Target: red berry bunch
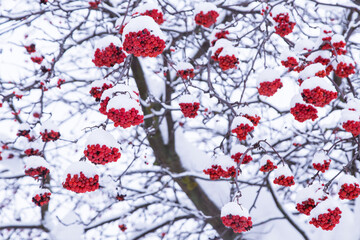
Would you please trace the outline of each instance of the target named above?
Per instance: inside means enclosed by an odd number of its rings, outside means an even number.
[[[47,4],[48,0],[40,0],[40,4]]]
[[[222,223],[223,221],[224,226],[232,228],[235,233],[239,233],[244,232],[251,230],[252,226],[252,224],[251,217],[247,217],[235,215],[228,214],[230,215],[228,215],[221,217]]]
[[[32,56],[31,55],[31,59],[34,63],[41,64],[44,58],[43,56],[34,56],[36,55]]]
[[[241,162],[240,161],[240,159],[243,154],[243,153],[238,152],[238,153],[231,155],[231,158],[237,163]],[[253,158],[249,155],[246,154],[242,161],[242,164],[246,164],[253,160]]]
[[[294,119],[300,122],[303,122],[309,119],[310,119],[313,121],[318,117],[317,114],[318,112],[316,108],[315,109],[312,105],[297,103],[296,102],[295,106],[290,109],[291,114],[296,118]]]
[[[235,177],[236,175],[236,170],[234,166],[228,167],[226,167],[226,170],[223,169],[221,165],[214,164],[216,165],[212,165],[211,168],[207,169],[204,169],[203,172],[207,175],[209,175],[211,180],[217,180],[221,178],[221,177],[226,178]]]
[[[103,49],[101,49],[97,48],[94,55],[94,59],[91,61],[98,67],[103,67],[101,66],[111,67],[117,64],[123,63],[127,55],[122,51],[122,47],[116,46],[112,43],[107,47]]]
[[[283,86],[283,85],[280,79],[275,79],[275,80],[271,82],[267,81],[263,82],[260,83],[258,89],[259,94],[265,96],[269,97],[274,95],[277,91],[277,90],[282,88]]]
[[[229,69],[235,69],[237,68],[237,64],[239,64],[239,61],[237,57],[233,54],[234,55],[227,55],[218,57],[219,65],[222,70],[225,71]]]
[[[280,13],[273,17],[274,21],[279,25],[275,26],[275,33],[283,37],[289,34],[293,31],[294,27],[296,24],[295,22],[291,22],[290,19],[289,14],[287,13]]]
[[[19,136],[21,136],[29,138],[30,136],[29,137],[30,130],[21,130],[19,129],[16,135]]]
[[[118,225],[119,229],[123,232],[127,230],[127,228],[125,224],[120,224],[122,225]]]
[[[219,55],[223,49],[223,47],[219,47],[221,48],[217,48],[213,55],[211,57],[214,61],[218,61]]]
[[[108,118],[114,122],[114,127],[120,126],[124,128],[128,128],[129,127],[138,125],[142,123],[143,123],[144,116],[141,114],[139,114],[139,110],[132,108],[129,110],[125,110],[125,108],[118,109],[112,108],[110,109],[109,109],[107,114]]]
[[[316,228],[320,227],[324,230],[328,231],[333,229],[340,221],[339,221],[341,217],[341,213],[342,213],[338,207],[337,207],[333,210],[332,211],[329,207],[327,210],[327,213],[325,213],[321,214],[316,217],[313,217],[309,223],[314,225]]]
[[[215,33],[215,39],[211,41],[211,45],[214,46],[217,40],[222,39],[227,39],[227,35],[229,35],[229,31],[228,30],[224,31],[225,30],[221,30]]]
[[[353,184],[344,183],[341,187],[340,191],[338,192],[339,198],[343,200],[345,199],[352,200],[357,198],[360,194],[360,188],[358,183],[351,183]]]
[[[28,156],[42,156],[42,155],[39,149],[29,148],[25,150],[24,153]]]
[[[241,123],[240,125],[236,126],[236,128],[232,128],[231,132],[236,134],[238,139],[241,141],[242,140],[246,140],[247,134],[255,129],[254,128],[254,127],[248,124]]]
[[[360,121],[349,120],[345,122],[342,125],[342,126],[345,130],[346,131],[352,133],[354,137],[358,136],[360,133]]]
[[[310,212],[315,208],[317,204],[315,203],[314,199],[310,198],[307,199],[307,200],[300,202],[302,203],[297,203],[296,208],[299,212],[300,213],[302,213],[306,215],[310,215]]]
[[[98,9],[98,6],[101,2],[101,0],[96,0],[94,1],[90,1],[89,4],[91,9]]]
[[[104,165],[110,162],[115,162],[121,157],[121,153],[120,153],[118,148],[109,147],[105,145],[100,146],[100,144],[95,144],[97,145],[87,145],[87,149],[83,150],[85,155],[88,160],[95,164],[100,164]]]
[[[277,177],[276,177],[273,182],[275,183],[273,184],[277,184],[283,186],[289,187],[293,185],[295,185],[294,178],[294,176],[288,176],[282,175]]]
[[[107,105],[110,99],[110,97],[106,97],[106,98],[101,100],[100,105],[99,112],[105,115],[107,115]]]
[[[259,169],[260,171],[266,173],[264,172],[269,172],[275,169],[277,169],[277,166],[275,165],[274,164],[271,160],[267,160],[266,164],[262,165],[260,169]]]
[[[43,192],[45,193],[40,193],[35,195],[32,199],[32,202],[36,203],[34,204],[41,207],[42,206],[46,204],[50,201],[50,197],[51,193],[49,192]]]
[[[327,170],[328,170],[330,165],[331,159],[327,159],[329,160],[325,160],[324,159],[323,164],[319,163],[314,163],[312,164],[314,168],[315,169],[322,172],[323,173]]]
[[[163,13],[157,9],[153,9],[151,10],[147,10],[143,13],[140,13],[140,15],[144,16],[148,16],[153,18],[156,23],[160,25],[164,22],[163,15]]]
[[[217,19],[217,18],[219,15],[220,14],[216,11],[212,10],[205,13],[202,11],[199,12],[195,17],[195,21],[197,25],[201,25],[207,28],[208,28],[212,25],[216,23]]]
[[[165,42],[163,39],[150,33],[148,29],[147,30],[146,28],[141,31],[135,32],[129,32],[129,33],[125,35],[125,38],[123,46],[126,52],[130,54],[132,54],[137,57],[141,56],[144,57],[155,57],[162,53],[165,47],[166,47]]]
[[[177,71],[177,76],[179,76],[183,79],[185,80],[192,79],[195,75],[193,67],[192,69],[178,70]]]
[[[33,177],[35,179],[39,179],[40,177],[45,179],[50,172],[48,168],[42,166],[38,166],[40,167],[32,168],[33,167],[25,169],[25,175]]]
[[[94,97],[96,101],[100,101],[102,94],[105,90],[112,88],[114,86],[110,83],[106,83],[106,82],[100,87],[95,87],[97,86],[92,87],[89,93],[90,93],[92,97]]]
[[[36,49],[35,44],[29,44],[31,45],[26,45],[24,46],[26,50],[29,54],[36,52]]]
[[[302,93],[301,94],[303,98],[304,101],[318,107],[323,107],[328,104],[333,100],[337,98],[337,92],[330,91],[323,89],[319,86],[316,87],[316,88],[309,90],[311,89],[303,89]]]
[[[84,175],[81,171],[80,174],[75,174],[72,176],[71,174],[67,174],[67,176],[66,181],[62,184],[65,189],[76,192],[77,193],[82,193],[94,191],[98,189],[99,187],[99,176],[97,175],[94,176],[89,178]]]
[[[126,196],[127,195],[121,194],[117,194],[116,199],[119,201],[124,201]]]
[[[257,126],[261,118],[261,117],[257,115],[253,116],[246,114],[242,114],[244,115],[240,115],[246,118],[252,122],[254,126]]]
[[[49,130],[45,129],[44,132],[40,132],[41,138],[42,136],[42,141],[45,142],[55,141],[59,139],[60,137],[60,133],[52,130],[48,131]]]
[[[282,60],[281,63],[284,67],[288,68],[290,72],[293,68],[294,68],[299,65],[299,64],[296,58],[292,57],[287,57],[287,59],[286,60]]]
[[[200,103],[196,102],[192,102],[194,103],[179,103],[179,105],[183,114],[184,114],[184,117],[193,118],[195,118],[197,116],[197,112],[200,106]]]
[[[335,74],[340,77],[342,78],[346,78],[350,75],[355,73],[355,67],[353,63],[342,62],[342,61],[336,65]]]

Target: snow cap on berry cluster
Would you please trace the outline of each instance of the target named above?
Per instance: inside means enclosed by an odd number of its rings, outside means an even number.
[[[347,109],[355,109],[355,111],[359,111],[360,113],[360,99],[354,98],[352,97],[348,99],[346,106]]]
[[[273,157],[269,155],[265,155],[260,159],[259,163],[260,161],[260,166],[263,166],[267,164],[267,160],[269,160],[273,163],[275,163]]]
[[[131,97],[131,99],[136,100],[138,99],[138,97],[134,92],[134,91],[137,92],[138,90],[134,88],[136,87],[129,86],[125,84],[117,84],[117,85],[111,88],[104,91],[101,97],[101,100],[105,100],[108,96],[110,99],[117,95],[126,95]]]
[[[304,80],[311,77],[315,77],[318,72],[322,71],[326,72],[326,67],[320,63],[315,63],[310,65],[308,65],[304,70],[303,69],[299,75],[299,78],[303,80]]]
[[[112,35],[108,35],[104,37],[96,42],[95,46],[95,50],[99,48],[101,50],[105,49],[107,47],[112,43],[117,47],[122,47],[122,45],[120,39],[117,37]]]
[[[330,159],[330,157],[326,155],[324,151],[319,151],[315,153],[312,161],[312,164],[324,164],[324,160],[329,161]]]
[[[191,66],[193,65],[187,62],[180,62],[176,63],[175,69],[178,71],[181,70],[195,69],[193,68],[195,67]]]
[[[98,174],[96,169],[95,166],[87,162],[83,161],[73,162],[66,170],[65,173],[65,179],[66,179],[68,174],[72,175],[73,177],[76,173],[79,177],[80,172],[82,172],[87,178],[91,178]]]
[[[293,175],[290,169],[286,163],[285,165],[281,163],[282,164],[277,165],[277,170],[276,168],[273,172],[273,174],[275,178],[279,177],[283,175],[286,177],[288,177],[293,176]]]
[[[312,62],[319,57],[323,58],[324,59],[329,59],[329,61],[331,57],[330,54],[331,54],[330,51],[322,50],[318,51],[317,51],[310,54],[306,59],[307,61],[311,61]]]
[[[31,130],[31,128],[29,124],[27,123],[22,123],[21,125],[20,123],[18,130],[21,131],[27,131]]]
[[[294,48],[294,51],[298,53],[303,53],[304,51],[311,50],[314,48],[314,42],[312,40],[308,39],[303,39],[296,41]],[[291,53],[290,50],[289,52]]]
[[[339,187],[340,187],[345,184],[349,184],[348,185],[352,184],[356,184],[360,185],[358,179],[353,176],[348,174],[344,174],[338,181],[338,183]]]
[[[110,99],[107,105],[107,111],[108,111],[113,108],[115,109],[119,109],[124,108],[126,112],[127,111],[131,110],[133,107],[136,111],[137,109],[142,116],[142,110],[139,103],[134,99],[131,98],[127,95],[125,95],[121,94]]]
[[[225,27],[225,25],[223,24],[219,24],[211,33],[208,38],[209,38],[209,42],[212,43],[214,41],[218,40],[218,38],[216,36],[217,33],[221,33],[223,31],[227,31],[225,30],[227,29],[223,30]]]
[[[300,92],[303,92],[304,89],[309,89],[311,90],[317,88],[315,87],[319,87],[325,90],[333,92],[337,92],[334,86],[329,82],[322,78],[318,77],[311,77],[311,78],[304,80],[300,88]]]
[[[29,149],[31,148],[35,150],[37,149],[39,150],[43,149],[44,142],[43,142],[39,139],[36,140],[32,142],[28,142],[27,147],[26,145],[25,149]]]
[[[50,193],[50,190],[49,189],[41,188],[37,188],[37,189],[33,191],[33,196],[39,195],[40,197],[41,194]]]
[[[199,102],[199,100],[193,95],[189,94],[185,94],[181,96],[180,96],[178,100],[179,103],[190,103]]]
[[[118,147],[118,144],[113,136],[108,132],[107,131],[100,128],[97,129],[91,132],[87,139],[86,146],[90,145],[94,145],[99,144],[100,146],[105,145],[108,147],[115,148],[113,147]]]
[[[352,64],[354,66],[356,65],[354,61],[351,57],[344,55],[339,55],[341,56],[337,56],[337,58],[333,65],[336,70],[338,64],[340,63],[344,63],[348,65]]]
[[[276,79],[280,79],[280,73],[274,69],[270,68],[268,68],[262,71],[258,74],[257,83],[257,87],[260,87],[260,83],[267,82],[272,82],[276,80]]]
[[[202,2],[200,3],[195,6],[194,14],[196,15],[200,13],[201,11],[205,14],[211,11],[214,11],[219,12],[217,7],[213,3],[207,2]]]
[[[241,154],[245,153],[245,152],[247,149],[248,148],[242,145],[236,144],[238,145],[236,145],[231,148],[231,152],[230,153],[231,155],[235,155],[237,153],[241,153]],[[250,155],[251,151],[249,151],[245,154],[247,155]]]
[[[291,108],[295,107],[297,103],[305,105],[311,105],[309,104],[308,104],[305,102],[300,94],[297,94],[291,99],[290,104],[290,108]]]
[[[285,5],[279,4],[275,6],[271,9],[272,18],[273,17],[275,17],[280,14],[286,14],[286,12],[289,16],[289,20],[290,22],[294,22],[294,20],[289,10]]]
[[[221,212],[221,217],[224,217],[228,215],[248,217],[250,216],[248,210],[245,208],[241,206],[237,203],[233,202],[229,202],[222,207]]]
[[[30,54],[31,59],[32,58],[42,58],[42,55],[40,51],[37,51]]]
[[[348,109],[343,109],[341,112],[340,124],[341,123],[346,123],[348,121],[353,121],[358,122],[360,121],[360,117],[359,112],[350,110]]]
[[[53,121],[49,120],[48,120],[46,121],[42,124],[42,126],[40,132],[44,132],[46,129],[48,132],[52,130],[55,132],[59,132],[58,129],[58,128]]]
[[[165,41],[166,40],[166,36],[164,34],[161,30],[159,26],[154,20],[152,17],[146,16],[137,16],[139,17],[132,18],[129,22],[124,28],[122,36],[122,41],[124,42],[125,41],[125,37],[128,33],[133,32],[137,33],[138,32],[143,30],[146,29],[151,33],[149,34],[156,36]]]
[[[246,118],[241,116],[236,116],[233,120],[232,124],[231,125],[231,129],[234,129],[238,127],[239,125],[244,124],[244,125],[248,124],[250,127],[253,126],[252,122]]]
[[[323,43],[323,38],[327,38],[330,37],[330,38],[334,35],[331,28],[328,26],[324,26],[320,31],[320,33],[315,43],[315,48],[319,48]]]
[[[132,12],[133,16],[135,14],[139,14],[144,13],[149,10],[149,11],[152,10],[156,10],[154,9],[158,10],[159,13],[162,13],[161,9],[157,4],[151,3],[147,3],[143,4],[139,4],[139,6],[135,8]]]
[[[50,169],[50,165],[46,162],[44,158],[39,156],[32,156],[24,158],[24,162],[26,166],[26,169],[30,169],[31,168],[35,169],[39,167],[44,167],[48,169]]]
[[[231,158],[230,156],[224,155],[218,155],[215,159],[214,165],[215,164],[220,165],[225,171],[227,168],[236,167],[234,162]]]
[[[328,213],[328,209],[333,210],[340,205],[332,198],[330,198],[328,197],[327,199],[321,202],[311,211],[310,215],[310,219],[315,218],[322,214]]]
[[[323,189],[323,186],[319,183],[313,183],[313,184],[299,191],[298,192],[296,196],[295,202],[300,204],[310,198],[314,200],[316,204],[318,202],[320,201],[318,200],[323,198],[325,194],[322,189]]]
[[[281,54],[279,58],[280,58],[281,61],[288,61],[288,58],[294,58],[298,63],[299,61],[299,59],[295,52],[288,50],[284,50]]]
[[[343,42],[346,43],[344,36],[339,34],[334,34],[331,39],[331,44]]]
[[[239,115],[244,115],[253,116],[257,116],[255,115],[259,116],[259,114],[256,108],[254,107],[245,106],[241,107],[237,109],[235,109],[236,113]]]
[[[113,85],[112,82],[106,79],[100,79],[102,80],[97,80],[91,83],[90,88],[92,88],[97,87],[102,88],[102,87],[104,84],[111,85],[109,84]]]
[[[212,51],[211,52],[213,56],[217,50],[221,48],[223,48],[222,52],[225,48],[226,49],[234,50],[235,49],[233,45],[229,40],[225,39],[220,39],[218,40],[217,40],[214,46],[209,48],[208,52]],[[231,55],[234,54],[233,52]]]

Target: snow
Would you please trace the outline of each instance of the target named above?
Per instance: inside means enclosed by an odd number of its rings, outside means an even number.
[[[53,240],[77,240],[82,239],[82,236],[84,232],[84,226],[79,223],[80,221],[79,217],[78,217],[74,211],[71,211],[52,229],[50,234]]]
[[[122,47],[122,45],[120,39],[117,37],[112,35],[108,35],[97,41],[95,45],[95,50],[99,48],[101,50],[105,49],[107,47],[112,43],[116,46],[118,47]]]
[[[325,90],[333,92],[336,92],[336,90],[334,86],[329,82],[325,79],[317,77],[311,77],[311,78],[304,80],[300,88],[300,93],[303,92],[304,89],[309,89],[311,90],[317,88],[315,87],[319,87]]]
[[[122,38],[123,43],[125,40],[125,36],[130,32],[137,32],[146,29],[153,35],[158,37],[163,40],[166,40],[166,36],[164,34],[161,30],[159,26],[154,20],[154,19],[148,16],[137,16],[139,17],[132,18],[129,22],[124,28]]]
[[[48,189],[42,188],[38,188],[33,192],[33,196],[34,196],[46,193],[50,193],[50,190]]]
[[[264,155],[259,161],[260,162],[260,166],[263,166],[267,164],[267,160],[269,160],[274,163],[274,160],[272,156],[268,155]]]
[[[244,125],[248,124],[250,127],[253,126],[252,122],[246,118],[241,116],[236,116],[233,120],[232,124],[231,125],[231,129],[234,129],[238,127],[239,125],[244,124]]]
[[[310,219],[315,218],[316,218],[320,215],[326,213],[328,213],[328,209],[333,210],[340,205],[336,202],[336,200],[330,197],[327,198],[327,199],[321,202],[311,211],[310,215]]]
[[[18,130],[21,131],[26,130],[27,131],[31,129],[30,125],[27,123],[22,123],[21,125],[20,123]]]
[[[307,79],[308,78],[317,76],[315,74],[321,71],[326,71],[326,67],[320,63],[315,63],[308,66],[299,74],[299,78],[303,80]]]
[[[281,177],[279,176],[285,175],[283,176],[288,177],[293,176],[293,175],[290,169],[287,164],[283,165],[281,162],[278,166],[277,164],[277,169],[275,169],[272,171],[274,178]]]
[[[236,145],[232,147],[230,153],[231,155],[235,155],[237,153],[245,153],[245,152],[247,149],[248,148],[242,145]],[[246,155],[250,155],[251,151],[248,151]]]
[[[202,11],[205,15],[207,12],[214,11],[219,12],[217,7],[213,3],[207,2],[203,2],[199,3],[195,6],[194,13],[196,15],[200,13]]]
[[[314,42],[312,40],[308,39],[299,39],[295,44],[294,51],[300,53],[304,52],[304,50],[312,50],[314,46]],[[328,52],[327,50],[326,52]]]
[[[45,159],[39,156],[32,156],[24,158],[24,162],[27,170],[28,169],[32,168],[35,169],[39,167],[44,167],[48,169],[50,169],[50,165],[45,161]]]
[[[314,200],[316,202],[318,202],[319,199],[322,199],[325,194],[322,189],[323,189],[323,186],[319,183],[313,183],[313,184],[301,190],[297,193],[295,202],[300,204],[304,201],[308,200],[310,198]]]
[[[312,162],[314,164],[324,164],[324,160],[328,161],[330,160],[330,156],[329,158],[325,153],[326,152],[319,150],[321,151],[316,152],[314,155]]]
[[[224,217],[231,214],[232,215],[236,215],[240,216],[249,217],[250,216],[248,210],[245,208],[234,202],[229,202],[222,207],[221,212],[221,217]]]
[[[276,70],[271,68],[267,68],[259,73],[257,79],[257,86],[260,87],[260,83],[267,82],[272,82],[277,79],[280,79],[280,73]]]
[[[81,171],[87,178],[89,178],[93,177],[98,174],[95,166],[85,161],[79,161],[71,164],[65,171],[64,179],[66,179],[68,174],[71,174],[72,176],[76,174],[79,175]]]
[[[237,109],[235,109],[236,113],[239,115],[244,114],[242,115],[254,116],[252,117],[256,116],[259,116],[259,114],[256,108],[247,106],[242,106],[244,107],[241,107]]]
[[[289,9],[282,4],[279,4],[277,5],[271,9],[272,16],[275,17],[279,14],[283,13],[284,14],[288,13],[289,17],[289,20],[292,22],[294,22],[294,20],[291,14],[290,13]]]
[[[90,88],[98,87],[100,88],[106,83],[107,85],[111,85],[109,84],[113,85],[112,82],[106,79],[100,79],[102,80],[97,80],[91,83]]]
[[[155,10],[155,9],[159,11],[157,12],[162,12],[160,7],[156,4],[150,3],[144,3],[146,4],[142,4],[137,7],[132,11],[132,15],[139,13],[144,13],[148,10]]]
[[[239,58],[239,54],[238,49],[234,48],[236,47],[230,46],[226,46],[228,47],[224,47],[221,52],[220,51],[219,57],[229,56],[233,56],[233,55],[237,58]]]
[[[133,99],[132,100],[129,96],[121,94],[110,99],[107,105],[107,111],[108,111],[113,108],[115,109],[119,109],[124,108],[126,112],[127,111],[132,110],[130,109],[134,108],[140,112],[138,113],[142,113],[142,110],[139,103]]]
[[[187,62],[178,62],[175,67],[176,70],[183,70],[194,69],[194,67],[192,66],[193,65]]]
[[[307,105],[308,105],[303,99],[301,95],[299,94],[297,94],[291,99],[290,104],[290,109],[296,106],[296,103]]]
[[[234,166],[234,168],[236,164],[230,156],[226,155],[218,155],[215,159],[214,163],[211,163],[211,165],[218,164],[216,165],[221,165],[221,166],[225,171],[228,168],[230,168]]]
[[[119,147],[118,144],[113,136],[108,132],[107,131],[100,128],[97,129],[91,132],[87,139],[86,146],[90,145],[94,145],[99,144],[100,146],[105,145],[108,147],[113,148],[117,148]]]
[[[336,62],[334,64],[334,68],[336,69],[338,64],[342,62],[343,63],[347,64],[348,65],[353,64],[351,65],[355,66],[355,63],[351,57],[344,55],[339,55],[341,56],[337,56]]]
[[[33,148],[31,149],[37,150],[35,149],[42,150],[43,146],[44,146],[44,142],[43,142],[39,139],[37,139],[37,140],[33,142],[30,142],[26,145],[28,146],[24,148],[25,150],[28,149]]]
[[[217,40],[216,34],[221,32],[223,31],[222,28],[223,30],[226,26],[223,24],[219,24],[211,33],[208,38],[209,38],[209,42],[211,43],[212,41]]]
[[[199,102],[199,100],[193,95],[187,94],[183,94],[185,95],[180,96],[178,100],[179,103],[192,103]]]
[[[289,59],[287,58],[292,58],[296,59],[297,62],[299,62],[299,58],[298,57],[295,53],[295,52],[289,50],[285,50],[281,53],[280,57],[280,61],[286,61]]]
[[[111,98],[118,94],[125,94],[129,96],[129,94],[132,99],[139,99],[139,97],[133,91],[138,92],[138,89],[135,87],[124,84],[117,84],[111,88],[104,91],[101,97],[101,100],[105,100],[107,97]]]
[[[331,42],[332,44],[341,42],[341,41],[345,43],[345,39],[344,36],[343,36],[339,34],[336,34],[332,36]]]
[[[338,185],[341,186],[346,183],[349,185],[350,184],[359,184],[359,183],[358,179],[351,175],[345,174],[338,180]]]
[[[130,20],[128,19],[130,18],[125,18],[125,19],[124,21],[122,17],[120,18],[118,18],[115,23],[114,27],[116,28],[114,29],[120,30],[121,25],[122,23],[124,27]]]
[[[227,48],[231,49],[235,49],[230,41],[226,39],[221,39],[217,40],[214,46],[209,48],[208,52],[212,51],[211,52],[213,56],[214,54],[219,48],[223,48],[223,50],[222,51]]]
[[[348,99],[346,106],[347,109],[355,109],[356,111],[360,111],[360,100],[356,98],[351,97],[351,98]]]
[[[48,132],[52,130],[56,132],[59,132],[58,128],[53,121],[49,120],[46,121],[42,124],[40,132],[45,132],[46,129]]]
[[[319,50],[321,51],[317,51],[310,54],[306,59],[308,61],[313,61],[320,56],[322,57],[320,58],[326,59],[330,59],[331,55],[330,57],[330,51],[326,50]]]
[[[42,54],[38,51],[35,52],[30,54],[30,57],[33,58],[41,58],[42,56]]]
[[[344,123],[348,121],[360,121],[360,114],[359,112],[346,109],[343,109],[341,112],[341,114],[340,123]]]

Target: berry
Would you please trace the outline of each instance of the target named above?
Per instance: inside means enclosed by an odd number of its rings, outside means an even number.
[[[44,132],[40,132],[41,138],[42,136],[42,141],[45,142],[55,141],[59,139],[60,137],[60,133],[52,130],[49,133],[47,129],[45,129]]]
[[[24,153],[28,156],[42,156],[42,154],[39,149],[29,148],[25,150]]]
[[[243,114],[245,115],[240,115],[246,118],[252,122],[254,126],[257,126],[261,118],[261,117],[257,115],[253,116],[247,115],[249,114]]]
[[[266,164],[262,166],[261,165],[260,171],[266,173],[264,172],[269,172],[275,169],[277,169],[277,166],[273,164],[274,163],[270,160],[267,160]]]
[[[358,136],[360,133],[360,121],[349,120],[345,122],[342,125],[342,126],[345,130],[346,131],[352,133],[354,137]]]
[[[195,19],[195,21],[197,25],[201,25],[207,28],[208,28],[212,25],[216,23],[217,18],[219,15],[219,13],[213,10],[212,10],[205,13],[202,11],[199,12],[201,13],[196,14]]]
[[[289,71],[299,65],[298,61],[293,57],[287,57],[287,59],[288,60],[284,61],[285,60],[281,61],[281,63],[284,67],[289,68]]]
[[[32,56],[31,59],[34,63],[41,64],[44,58],[43,56]]]
[[[258,90],[259,94],[265,96],[269,97],[274,95],[277,91],[277,90],[282,88],[283,86],[283,85],[280,79],[275,79],[274,81],[270,82],[269,81],[263,82],[260,83],[260,87],[258,87]]]
[[[314,163],[312,164],[314,168],[315,169],[322,172],[323,173],[327,170],[328,170],[330,165],[331,159],[327,160],[325,160],[324,159],[323,164],[319,163]]]
[[[165,47],[165,41],[159,37],[154,35],[150,33],[148,29],[147,30],[146,28],[141,31],[135,32],[129,32],[129,33],[125,35],[125,38],[123,46],[126,52],[130,54],[132,54],[137,57],[141,56],[144,57],[155,57],[162,53]]]
[[[217,38],[211,41],[211,45],[214,46],[217,40],[222,39],[227,39],[227,34],[228,36],[229,32],[227,29],[226,31],[222,30],[218,32],[215,34],[215,38]]]
[[[288,13],[281,13],[274,17],[273,16],[274,21],[279,24],[276,26],[275,27],[275,33],[283,37],[291,33],[293,30],[296,23],[290,21],[290,18]]]
[[[294,119],[300,122],[303,122],[309,119],[310,119],[313,121],[318,117],[317,114],[317,109],[310,105],[298,103],[296,103],[295,106],[290,109],[291,114],[296,118]]]
[[[93,9],[98,9],[98,6],[101,2],[101,0],[97,0],[89,2],[90,8]]]
[[[340,62],[339,62],[336,67],[335,72],[336,75],[342,78],[346,78],[350,75],[355,73],[355,67],[352,63]]]
[[[221,177],[226,178],[235,177],[236,175],[236,170],[234,166],[228,167],[227,166],[225,171],[220,165],[214,164],[216,165],[212,165],[211,168],[203,170],[203,172],[207,175],[209,175],[211,180],[217,180],[221,178]]]
[[[195,118],[197,116],[197,112],[199,108],[200,104],[201,103],[195,102],[193,103],[179,103],[181,110],[184,115],[184,117],[193,118]]]
[[[180,76],[182,79],[187,80],[193,78],[195,76],[194,69],[187,69],[183,70],[178,70],[177,72],[177,76]]]
[[[150,10],[146,10],[146,12],[142,13],[139,14],[143,16],[148,16],[152,17],[157,24],[161,25],[164,21],[163,17],[163,13],[158,11],[158,9],[154,9]]]
[[[144,116],[141,114],[139,114],[139,110],[132,108],[131,109],[126,111],[125,108],[118,109],[112,108],[108,110],[107,117],[114,122],[114,126],[116,127],[121,126],[119,127],[127,128],[131,126],[135,126],[140,124],[143,122]]]
[[[230,215],[228,215],[221,217],[222,223],[223,221],[224,226],[232,228],[235,233],[239,233],[244,232],[251,230],[252,226],[252,224],[251,217],[247,217],[243,216],[228,214]]]
[[[122,225],[118,225],[119,228],[123,233],[127,228],[125,224],[120,224]]]
[[[243,154],[243,153],[238,152],[238,153],[231,155],[231,158],[234,159],[235,162],[238,163],[240,162],[240,159]],[[253,158],[249,155],[246,154],[242,161],[242,164],[246,164],[253,160]]]
[[[250,124],[244,124],[242,123],[239,125],[234,129],[233,128],[231,132],[236,134],[238,139],[241,141],[242,140],[246,140],[246,137],[248,133],[254,130],[254,127],[249,125]]]
[[[62,184],[65,189],[76,192],[77,193],[82,193],[94,191],[98,189],[99,187],[99,182],[98,184],[99,176],[97,175],[89,178],[84,175],[81,171],[80,174],[75,174],[72,176],[71,174],[67,174],[67,176],[66,181]]]
[[[118,148],[112,147],[108,147],[105,145],[99,146],[101,145],[97,144],[95,145],[87,145],[87,149],[83,150],[85,155],[88,160],[95,164],[100,164],[104,165],[107,163],[111,162],[115,162],[121,157],[121,153],[120,153]]]
[[[25,169],[25,175],[33,177],[35,179],[39,179],[40,177],[45,179],[50,172],[46,167],[38,166],[40,167],[32,168]]]
[[[35,44],[31,44],[27,46],[24,46],[26,50],[29,54],[36,52],[36,49]]]
[[[316,205],[315,202],[312,198],[308,198],[308,199],[304,201],[300,204],[301,203],[297,203],[296,209],[301,213],[305,214],[306,215],[310,215],[311,210],[316,207],[317,203]]]
[[[116,46],[112,43],[109,46],[104,49],[100,50],[101,49],[97,48],[94,55],[93,63],[98,67],[106,66],[107,67],[111,67],[117,64],[123,63],[126,57],[125,53],[122,51],[122,47]]]
[[[328,104],[333,100],[337,98],[337,92],[334,92],[323,89],[321,87],[317,86],[317,87],[311,90],[309,89],[303,89],[302,93],[301,94],[304,101],[318,107],[323,107]]]
[[[218,57],[219,65],[222,70],[225,71],[229,69],[232,69],[237,68],[237,64],[239,64],[239,60],[234,55],[228,56],[230,55],[224,55],[226,56],[222,56]]]
[[[350,184],[349,183],[345,183],[341,185],[341,188],[338,193],[340,199],[344,200],[345,199],[352,200],[357,198],[360,194],[360,188],[358,183],[354,183]]]
[[[49,203],[51,193],[50,192],[46,192],[44,193],[37,194],[32,198],[32,202],[36,203],[34,204],[38,206],[44,206],[42,205],[48,204],[48,201]]]
[[[334,210],[328,209],[327,208],[327,213],[321,214],[316,217],[317,218],[313,217],[309,223],[314,225],[316,228],[320,227],[324,230],[328,231],[331,230],[338,224],[341,217],[341,213],[342,213],[338,207],[337,206]]]
[[[295,185],[294,178],[294,176],[288,176],[283,175],[276,177],[273,182],[275,184],[277,184],[283,186],[289,187],[293,185]]]
[[[106,83],[102,83],[104,84],[100,87],[92,87],[89,93],[90,93],[92,97],[94,97],[96,101],[100,101],[102,94],[105,90],[112,88],[114,86],[110,83],[108,84]]]

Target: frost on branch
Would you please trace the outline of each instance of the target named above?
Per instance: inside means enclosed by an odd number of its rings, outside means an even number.
[[[314,156],[312,161],[312,165],[314,168],[315,169],[322,172],[323,173],[328,170],[331,162],[331,159],[322,151],[317,151]]]
[[[90,161],[95,164],[100,164],[104,165],[110,162],[115,162],[121,157],[121,153],[119,152],[119,148],[118,144],[112,135],[108,132],[104,130],[99,128],[91,132],[91,133],[88,137],[86,144],[86,148],[84,151],[86,158]]]
[[[340,187],[340,189],[338,193],[340,199],[344,200],[345,199],[352,200],[357,198],[360,194],[360,189],[359,182],[354,176],[348,175],[344,175],[338,180],[338,184]]]
[[[124,49],[127,53],[132,54],[137,57],[141,56],[144,57],[155,57],[162,53],[166,46],[165,44],[166,36],[162,32],[158,24],[154,20],[154,19],[148,16],[140,16],[130,20],[128,24],[124,28],[122,36],[122,40]]]
[[[268,97],[272,96],[276,93],[278,89],[282,89],[283,85],[281,81],[279,72],[274,69],[268,68],[258,74],[257,84],[257,88],[260,95],[266,96]]]
[[[213,3],[207,2],[203,2],[198,4],[197,4],[194,11],[195,17],[195,21],[197,25],[201,25],[207,28],[216,23],[217,19],[217,18],[219,15],[217,7]]]
[[[226,227],[232,228],[235,233],[239,233],[244,232],[251,230],[252,226],[252,221],[247,209],[234,202],[229,202],[222,207],[221,212],[221,219],[223,223]]]
[[[310,119],[313,121],[318,118],[317,112],[318,114],[318,112],[316,108],[309,104],[305,103],[300,94],[296,94],[292,99],[290,105],[290,113],[294,116],[295,120],[300,121],[298,122],[303,122]]]
[[[94,166],[86,162],[80,161],[82,162],[76,162],[71,165],[67,168],[65,172],[66,176],[65,182],[62,183],[63,187],[68,190],[78,193],[82,193],[94,191],[98,189],[99,187],[99,176]]]

